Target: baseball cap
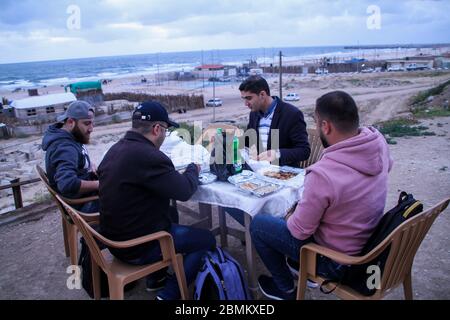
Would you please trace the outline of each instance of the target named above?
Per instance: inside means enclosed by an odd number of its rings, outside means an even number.
[[[173,127],[178,128],[179,124],[175,122],[170,120],[167,112],[165,108],[159,102],[155,101],[146,101],[137,106],[133,114],[133,119],[137,119],[149,121],[158,121],[165,122],[170,126],[168,127]]]
[[[79,100],[81,101],[75,101],[71,103],[70,104],[68,108],[65,112],[65,113],[57,117],[57,122],[62,122],[69,118],[71,118],[77,120],[84,119],[88,119],[92,117],[89,115],[89,111],[95,112],[91,106],[88,102]]]

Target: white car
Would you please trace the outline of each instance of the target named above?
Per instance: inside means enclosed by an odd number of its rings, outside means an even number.
[[[402,67],[398,66],[392,66],[388,68],[387,71],[390,72],[404,71],[406,70]]]
[[[300,99],[299,95],[296,93],[288,93],[284,98],[283,100],[288,101],[299,101]]]
[[[222,106],[223,103],[221,99],[220,98],[216,98],[214,99],[209,99],[206,104],[207,107],[215,107]]]
[[[315,71],[316,74],[326,74],[330,73],[328,71],[328,69],[324,68],[317,68]]]

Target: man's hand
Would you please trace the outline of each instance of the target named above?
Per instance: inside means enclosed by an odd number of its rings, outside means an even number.
[[[276,160],[277,159],[276,155],[276,151],[274,150],[267,150],[269,151],[262,152],[262,153],[258,155],[258,160],[261,161],[267,161],[272,162]]]

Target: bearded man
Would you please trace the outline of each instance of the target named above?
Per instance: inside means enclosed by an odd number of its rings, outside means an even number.
[[[65,197],[74,199],[93,195],[98,192],[99,184],[94,164],[92,163],[86,150],[85,145],[89,143],[94,124],[94,112],[90,104],[84,101],[74,101],[69,106],[65,113],[57,118],[58,122],[50,126],[47,130],[43,138],[42,147],[46,153],[45,160],[46,170],[50,185],[53,188],[59,193]],[[98,212],[98,200],[75,207],[79,210],[86,213]]]

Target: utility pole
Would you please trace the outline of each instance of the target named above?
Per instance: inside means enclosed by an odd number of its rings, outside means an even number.
[[[212,50],[212,57],[213,73],[213,122],[215,122],[216,105],[215,96],[215,83],[216,73],[214,65],[214,53]]]
[[[279,51],[279,93],[281,101],[283,99],[282,96],[282,53],[283,52]]]
[[[204,67],[203,69],[204,64],[203,53],[203,49],[201,52],[201,61],[202,75],[202,79],[203,83],[202,88],[202,94],[205,87],[204,71]]]

